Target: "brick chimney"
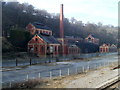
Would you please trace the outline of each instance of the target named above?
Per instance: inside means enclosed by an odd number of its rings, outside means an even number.
[[[64,38],[64,31],[63,18],[64,18],[63,11],[63,4],[61,4],[60,7],[60,38]]]

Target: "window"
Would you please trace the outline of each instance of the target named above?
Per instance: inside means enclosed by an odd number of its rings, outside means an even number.
[[[47,47],[47,50],[49,50],[49,47]]]
[[[36,30],[36,34],[38,34],[38,30]]]
[[[44,46],[41,47],[41,52],[44,52]]]
[[[57,46],[53,46],[55,47],[55,53],[57,50]]]
[[[35,38],[36,41],[38,41],[38,38]]]
[[[36,48],[36,52],[38,50],[37,46]]]

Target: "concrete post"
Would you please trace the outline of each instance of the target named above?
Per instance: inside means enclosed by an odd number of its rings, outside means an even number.
[[[82,68],[82,72],[84,72],[84,65]]]
[[[33,81],[35,78],[36,77],[32,77]]]
[[[40,72],[38,76],[39,78],[39,80],[41,76]]]
[[[27,73],[26,80],[27,82],[28,80],[28,75]]]

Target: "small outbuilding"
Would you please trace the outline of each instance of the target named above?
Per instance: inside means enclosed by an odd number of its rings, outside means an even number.
[[[99,39],[94,36],[94,35],[91,34],[89,35],[85,38],[85,42],[88,43],[100,44],[99,43]]]
[[[117,52],[117,46],[113,44],[112,45],[108,44],[104,44],[99,47],[99,52],[103,53],[112,52]]]
[[[104,53],[110,52],[109,51],[109,45],[105,44],[104,44],[100,46],[99,51],[99,52]]]

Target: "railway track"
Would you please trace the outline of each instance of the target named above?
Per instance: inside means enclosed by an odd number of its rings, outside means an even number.
[[[119,90],[120,88],[119,84],[120,86],[120,78],[119,80],[120,75],[117,76],[111,79],[99,86],[98,86],[96,90]]]
[[[120,84],[120,81],[118,81],[114,83],[100,90],[119,90],[120,88],[119,84],[120,86]]]

